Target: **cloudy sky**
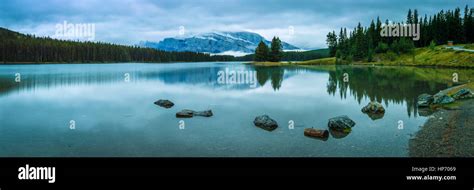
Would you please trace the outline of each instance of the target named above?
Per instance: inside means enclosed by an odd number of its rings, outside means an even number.
[[[425,14],[429,15],[444,9],[464,8],[470,1],[473,7],[472,0],[306,0],[78,0],[74,1],[58,0],[0,0],[0,27],[4,27],[21,32],[44,36],[55,36],[56,25],[66,22],[75,24],[88,23],[95,24],[95,41],[102,41],[121,44],[133,45],[143,40],[158,41],[166,37],[174,37],[180,34],[180,26],[184,27],[186,35],[215,31],[247,31],[256,32],[269,39],[274,36],[279,36],[283,40],[305,49],[325,47],[326,34],[330,31],[334,30],[338,31],[340,27],[353,28],[359,22],[367,26],[371,19],[379,16],[383,20],[402,21],[406,16],[407,10],[417,8],[421,16]],[[289,32],[292,26],[294,33]]]

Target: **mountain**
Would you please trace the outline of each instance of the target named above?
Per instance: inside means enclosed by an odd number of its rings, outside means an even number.
[[[211,33],[207,33],[185,37],[175,38],[166,38],[159,42],[152,42],[148,41],[140,42],[140,46],[145,47],[153,48],[166,51],[177,51],[181,52],[185,51],[209,53],[214,54],[219,54],[234,55],[239,56],[254,53],[255,49],[260,41],[264,41],[269,46],[271,42],[267,40],[257,33],[247,32],[213,32]],[[283,50],[298,50],[299,48],[285,42],[282,42]]]

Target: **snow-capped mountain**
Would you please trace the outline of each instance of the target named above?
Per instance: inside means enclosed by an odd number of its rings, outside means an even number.
[[[183,51],[200,52],[223,55],[223,54],[230,55],[235,55],[237,56],[254,53],[255,49],[260,41],[263,40],[269,46],[271,42],[265,39],[257,33],[247,32],[213,32],[204,34],[175,38],[166,38],[159,42],[152,42],[148,41],[140,42],[140,46],[153,48],[168,51]],[[282,42],[283,50],[298,50],[299,48],[285,42]]]

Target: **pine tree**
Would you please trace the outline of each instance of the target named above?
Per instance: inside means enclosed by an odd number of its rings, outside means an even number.
[[[330,31],[327,35],[327,39],[326,42],[328,46],[329,50],[330,53],[329,53],[331,57],[335,56],[337,48],[337,37],[335,33],[335,31],[331,32]]]
[[[413,22],[413,17],[411,9],[409,9],[407,16],[406,24],[407,23],[408,24],[412,24]]]
[[[452,20],[453,18],[453,25],[454,29],[453,33],[454,37],[453,37],[456,43],[460,43],[464,42],[463,28],[462,23],[461,12],[460,8],[456,8],[453,14],[454,14]]]
[[[376,26],[375,34],[375,38],[372,40],[374,40],[374,44],[377,44],[378,46],[379,42],[381,42],[381,29],[382,25],[381,21],[379,17],[377,17]]]
[[[419,18],[417,9],[414,9],[413,18],[412,17],[413,23],[414,24],[419,24]]]
[[[430,26],[426,13],[425,15],[420,28],[421,32],[421,40],[422,42],[420,46],[423,47],[423,46],[427,46],[429,41],[431,41],[429,34],[429,24]]]
[[[464,33],[462,41],[464,43],[468,41],[468,31],[469,33],[468,28],[470,19],[469,16],[469,9],[467,5],[466,5],[464,10],[463,23],[463,35]]]
[[[380,34],[376,32],[376,27],[374,21],[372,20],[370,25],[368,29],[367,30],[367,34],[368,36],[366,37],[370,38],[370,43],[368,43],[368,46],[371,47],[375,47],[377,45],[376,40],[373,39],[376,39],[379,35],[380,37]]]
[[[367,47],[367,40],[365,37],[364,30],[360,23],[359,23],[355,30],[355,34],[354,53],[353,52],[354,57],[356,60],[364,58],[366,56],[368,48]]]
[[[414,9],[413,18],[413,24],[418,25],[419,23],[418,13],[417,9]],[[416,41],[413,43],[417,46],[419,46],[420,42],[420,40]],[[418,31],[417,32],[421,35],[421,31]],[[421,30],[421,26],[420,25],[420,30]]]
[[[257,47],[255,51],[254,61],[262,62],[267,61],[268,61],[268,57],[269,51],[268,46],[262,41],[261,40]]]
[[[281,41],[278,37],[274,37],[272,40],[270,50],[269,57],[269,61],[274,62],[279,62],[281,59],[283,50],[282,49]]]

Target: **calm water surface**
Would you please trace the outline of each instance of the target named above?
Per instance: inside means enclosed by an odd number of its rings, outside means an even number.
[[[175,157],[218,156],[233,156],[363,157],[408,156],[408,140],[414,136],[429,114],[416,108],[416,97],[422,93],[434,93],[451,85],[448,81],[453,72],[459,72],[461,81],[469,80],[464,76],[474,76],[473,70],[459,70],[399,67],[352,67],[346,66],[316,67],[256,67],[238,63],[177,63],[173,64],[98,64],[12,65],[0,65],[0,156],[171,156]],[[351,133],[344,137],[331,137],[326,141],[304,137],[303,128],[312,127],[326,129],[328,119],[340,115],[347,115],[357,123]],[[258,84],[255,88],[245,84],[218,84],[218,73],[226,69],[256,71]],[[383,118],[374,120],[360,111],[371,99],[381,102],[387,110]],[[253,126],[253,119],[260,114],[268,114],[278,122],[279,128],[271,132]],[[197,110],[213,109],[214,116],[209,118],[198,117],[186,119],[175,118],[175,112],[185,108]],[[169,99],[175,103],[174,107],[165,109],[152,104],[159,99]],[[15,82],[16,73],[21,74],[21,82]],[[294,130],[287,127],[290,120],[294,121]],[[185,122],[184,130],[179,128],[180,120]],[[70,129],[71,120],[75,121],[75,130]],[[346,72],[349,77],[348,83],[343,81]]]

